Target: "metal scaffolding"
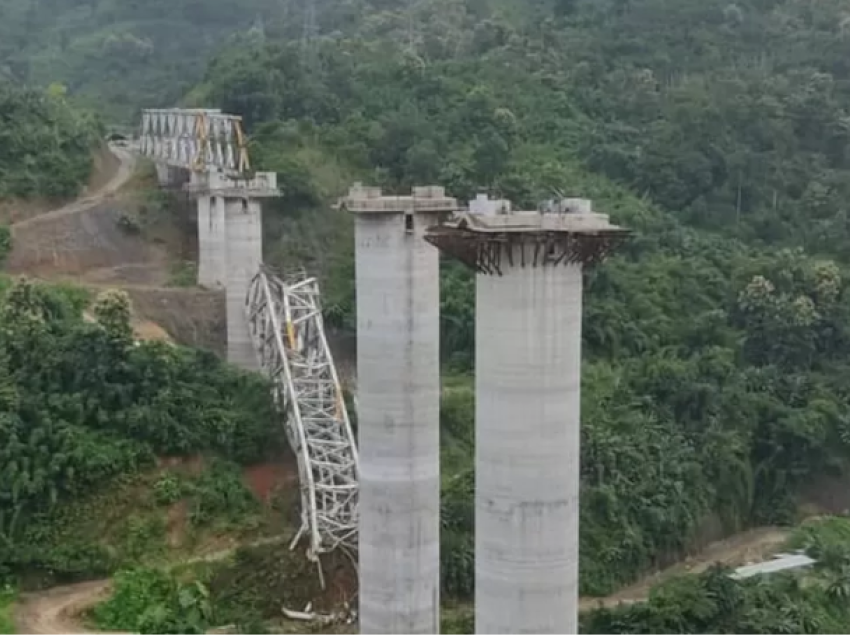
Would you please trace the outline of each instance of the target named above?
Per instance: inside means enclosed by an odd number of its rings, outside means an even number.
[[[241,117],[223,113],[213,109],[147,109],[142,112],[139,142],[141,155],[169,166],[199,172],[218,170],[233,175],[239,175],[250,169],[245,136],[242,130]]]
[[[339,381],[324,331],[320,300],[320,291],[316,279],[301,273],[284,282],[263,266],[251,282],[246,307],[251,337],[263,371],[272,380],[275,401],[285,419],[286,434],[298,461],[301,497],[301,528],[292,543],[292,548],[305,533],[309,533],[308,556],[313,559],[338,547],[353,549],[357,548],[358,453]]]

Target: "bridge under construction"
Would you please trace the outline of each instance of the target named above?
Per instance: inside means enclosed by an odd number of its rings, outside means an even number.
[[[537,211],[514,211],[510,202],[480,196],[462,208],[438,186],[417,187],[401,197],[356,184],[339,204],[354,216],[357,308],[358,430],[356,441],[324,329],[318,281],[301,271],[281,278],[263,266],[261,199],[279,196],[275,173],[252,172],[239,117],[213,109],[161,109],[143,111],[138,152],[156,163],[161,186],[182,188],[197,200],[199,241],[198,284],[226,290],[228,360],[270,377],[288,440],[298,460],[301,495],[301,527],[292,547],[306,537],[308,557],[317,561],[323,553],[338,549],[358,553],[360,633],[439,634],[440,583],[439,326],[439,252],[470,267],[476,274],[476,455],[475,632],[563,634],[577,632],[582,270],[604,259],[628,234],[583,199],[563,199]]]

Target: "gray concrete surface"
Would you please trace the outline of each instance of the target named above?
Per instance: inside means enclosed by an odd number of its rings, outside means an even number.
[[[246,299],[251,280],[258,271],[262,261],[262,218],[260,201],[255,199],[225,199],[226,291],[227,361],[246,369],[258,371],[259,365],[250,336],[246,314]]]
[[[156,172],[159,185],[164,188],[174,189],[178,189],[190,181],[190,173],[188,169],[156,163]]]
[[[580,394],[582,276],[580,265],[553,267],[519,267],[518,254],[511,268],[502,259],[504,276],[478,275],[476,297],[476,555],[475,630],[482,634],[575,634],[577,629],[578,577],[578,514],[580,443]]]
[[[439,634],[439,532],[440,528],[439,417],[439,253],[423,240],[424,228],[437,221],[436,209],[453,210],[455,201],[446,198],[441,189],[416,188],[413,197],[383,197],[379,190],[354,187],[345,205],[355,214],[357,314],[357,359],[360,468],[359,589],[360,632],[366,634]]]
[[[356,219],[357,270],[359,442],[361,463],[359,560],[360,576],[360,629],[363,634],[433,634],[439,631],[439,296],[438,253],[424,242],[419,234],[405,234],[403,214],[360,216]],[[415,220],[428,223],[422,216]]]
[[[227,360],[248,370],[259,370],[259,365],[249,331],[246,313],[247,294],[251,281],[262,263],[262,222],[261,199],[280,195],[276,185],[276,173],[257,172],[250,178],[235,177],[216,171],[194,172],[190,181],[182,189],[197,199],[198,211],[199,267],[198,275],[199,285],[212,289],[225,288],[226,294],[227,336]]]
[[[201,195],[197,197],[198,217],[198,284],[209,289],[223,289],[227,280],[225,202],[222,197]]]

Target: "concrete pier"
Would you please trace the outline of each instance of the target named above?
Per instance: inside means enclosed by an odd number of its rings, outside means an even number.
[[[237,179],[221,173],[195,173],[190,183],[184,188],[197,197],[199,218],[199,284],[208,287],[224,287],[226,291],[227,341],[227,360],[245,369],[254,370],[258,368],[257,356],[251,341],[247,323],[246,308],[247,293],[252,279],[259,270],[262,260],[262,215],[260,198],[279,196],[275,173],[256,173],[252,179]]]
[[[360,630],[362,634],[439,634],[439,578],[440,486],[439,463],[439,255],[423,239],[425,229],[458,206],[440,187],[414,188],[412,196],[383,196],[380,189],[355,186],[341,204],[355,215],[357,313],[357,360],[360,478],[359,539],[359,596]]]
[[[577,634],[582,266],[604,257],[624,231],[610,224],[606,215],[592,214],[587,200],[565,200],[552,212],[511,212],[509,204],[478,199],[448,224],[429,230],[428,240],[476,270],[476,447],[475,632],[486,634]]]
[[[200,193],[197,197],[198,249],[198,285],[211,289],[225,289],[227,276],[225,210],[225,200],[221,197]],[[193,174],[192,182],[197,183],[197,176]]]
[[[191,182],[191,177],[188,170],[173,166],[159,163],[155,164],[158,182],[161,187],[167,189],[179,189],[185,184]]]
[[[259,362],[249,333],[246,311],[246,299],[251,280],[259,270],[262,260],[262,217],[260,203],[255,199],[230,199],[225,201],[226,251],[227,272],[226,279],[227,362],[253,371],[259,369]]]
[[[476,290],[476,633],[528,633],[575,634],[578,566],[578,525],[580,364],[582,275],[580,264],[556,268],[507,268],[502,276],[480,275]]]

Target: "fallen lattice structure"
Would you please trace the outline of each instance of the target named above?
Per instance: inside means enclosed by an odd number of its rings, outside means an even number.
[[[274,399],[285,419],[286,434],[298,461],[301,497],[301,528],[292,543],[293,548],[306,533],[309,537],[308,557],[316,561],[321,554],[340,547],[354,550],[357,546],[358,455],[354,436],[345,405],[341,387],[324,331],[318,282],[302,273],[284,281],[263,266],[251,282],[246,307],[250,334],[263,371],[273,382]]]

